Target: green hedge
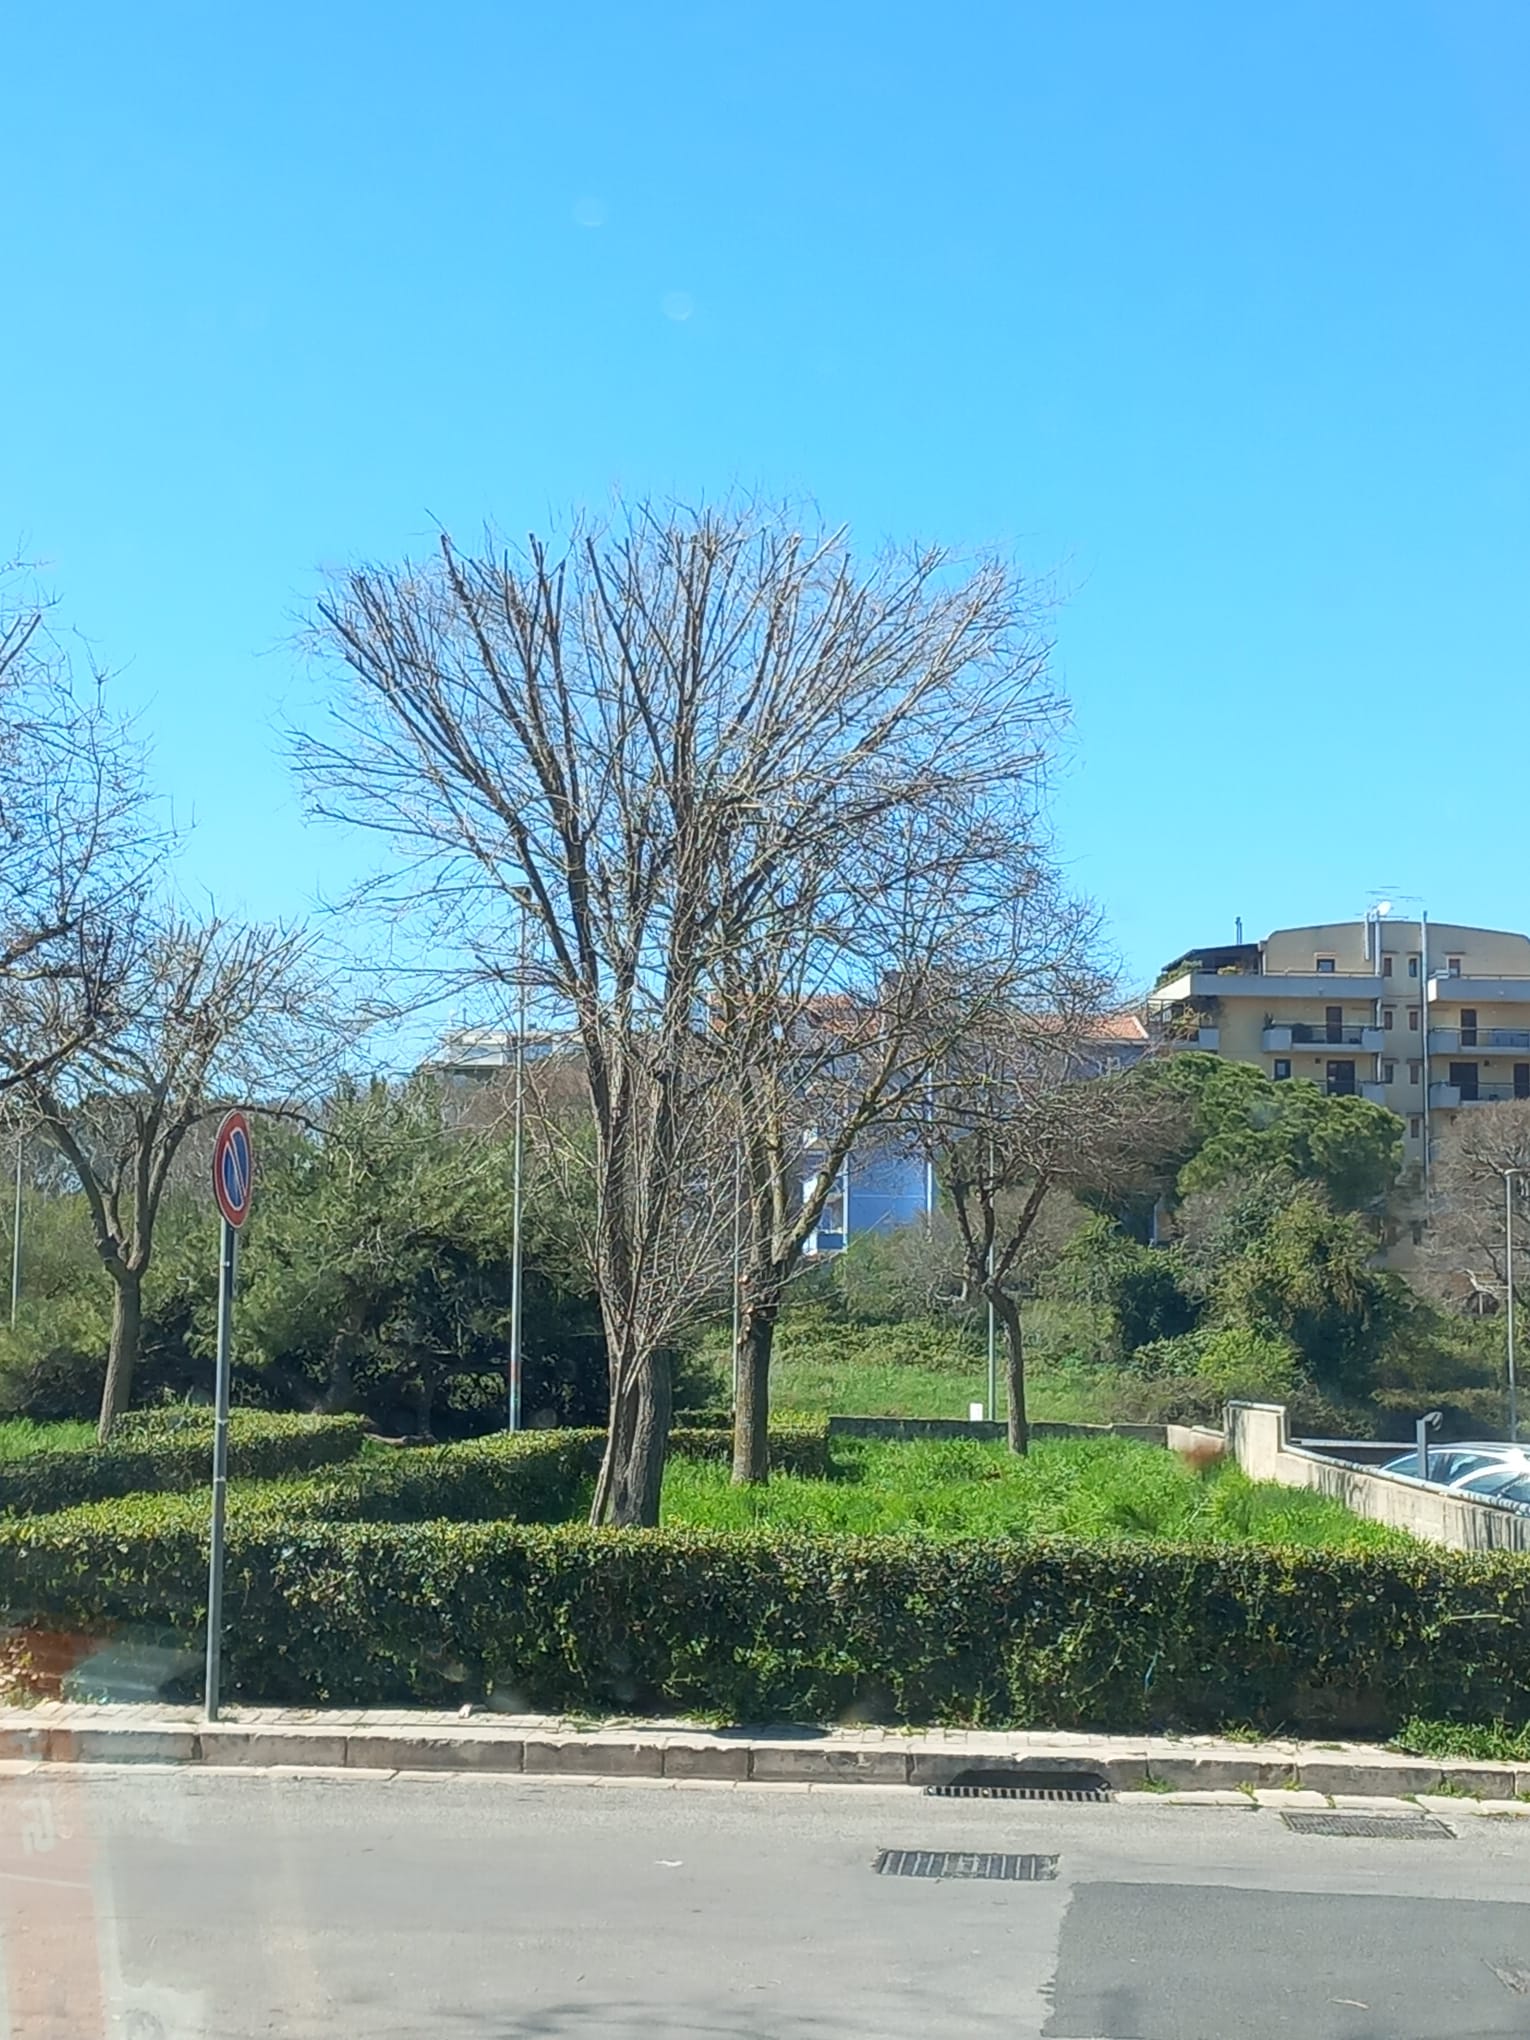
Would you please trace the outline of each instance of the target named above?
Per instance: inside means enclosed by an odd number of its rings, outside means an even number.
[[[772,1471],[807,1478],[829,1478],[833,1471],[826,1418],[770,1426],[769,1457]],[[732,1433],[725,1420],[717,1425],[679,1427],[670,1434],[669,1451],[675,1457],[732,1460]]]
[[[237,1510],[231,1520],[227,1602],[230,1693],[263,1703],[443,1704],[494,1692],[545,1708],[689,1710],[738,1720],[873,1718],[1038,1727],[1205,1728],[1243,1720],[1305,1733],[1390,1731],[1409,1717],[1530,1722],[1530,1562],[1513,1555],[1330,1552],[1048,1541],[809,1538],[751,1534],[610,1532],[486,1523],[272,1522]],[[180,1497],[144,1497],[0,1526],[0,1600],[14,1620],[99,1630],[122,1624],[193,1639],[204,1618],[206,1516]]]
[[[0,1514],[31,1515],[144,1491],[193,1489],[210,1481],[211,1419],[205,1421],[127,1427],[120,1440],[100,1449],[77,1451],[42,1451],[0,1463]],[[229,1467],[231,1477],[262,1479],[288,1477],[355,1459],[361,1450],[365,1429],[362,1419],[243,1411],[235,1413],[230,1424]]]
[[[247,1514],[257,1508],[293,1519],[408,1523],[431,1520],[555,1523],[582,1513],[582,1488],[598,1468],[605,1433],[587,1428],[500,1434],[456,1444],[370,1453],[361,1459],[362,1420],[235,1412],[230,1424],[231,1505]],[[0,1514],[38,1514],[150,1490],[187,1492],[207,1485],[210,1475],[211,1419],[150,1412],[126,1428],[121,1441],[100,1452],[43,1453],[0,1464]],[[772,1434],[772,1456],[778,1470],[823,1477],[830,1469],[825,1425],[789,1427]],[[727,1458],[732,1439],[723,1431],[684,1429],[672,1433],[671,1449],[676,1457]]]

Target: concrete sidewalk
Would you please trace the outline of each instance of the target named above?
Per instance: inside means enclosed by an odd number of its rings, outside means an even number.
[[[0,1758],[9,1770],[33,1763],[147,1762],[194,1765],[352,1770],[369,1774],[431,1771],[788,1785],[859,1784],[918,1787],[946,1784],[971,1767],[1077,1768],[1101,1773],[1116,1790],[1138,1792],[1304,1792],[1321,1795],[1415,1796],[1442,1792],[1513,1805],[1530,1792],[1530,1768],[1403,1756],[1371,1745],[1285,1741],[1250,1743],[1195,1736],[1100,1736],[1081,1733],[775,1726],[717,1731],[686,1721],[623,1720],[587,1724],[547,1715],[448,1714],[416,1710],[314,1710],[229,1707],[218,1724],[204,1723],[197,1709],[152,1703],[93,1705],[53,1701],[0,1709]]]

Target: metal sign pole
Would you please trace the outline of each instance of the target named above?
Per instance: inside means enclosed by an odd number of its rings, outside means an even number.
[[[208,1721],[217,1721],[219,1711],[229,1411],[231,1327],[238,1233],[225,1217],[221,1221],[220,1275],[218,1299],[212,1506],[208,1594],[208,1623],[205,1684],[205,1713]]]

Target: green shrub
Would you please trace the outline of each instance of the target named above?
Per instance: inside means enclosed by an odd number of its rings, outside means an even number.
[[[799,1420],[769,1427],[769,1459],[773,1472],[812,1478],[828,1478],[833,1470],[826,1421]],[[684,1459],[732,1459],[732,1431],[725,1427],[680,1427],[671,1432],[669,1446],[671,1456]]]
[[[1132,1372],[1139,1378],[1122,1385],[1125,1403],[1141,1421],[1176,1422],[1220,1421],[1223,1404],[1232,1398],[1291,1403],[1303,1385],[1297,1354],[1287,1340],[1235,1326],[1205,1327],[1179,1337],[1154,1341],[1139,1348],[1133,1357]]]
[[[206,1484],[210,1478],[211,1420],[181,1419],[146,1421],[125,1427],[121,1441],[93,1450],[41,1451],[0,1463],[0,1514],[27,1515],[68,1508],[75,1504],[151,1490],[187,1490]],[[358,1417],[325,1418],[237,1411],[230,1426],[229,1469],[231,1477],[266,1479],[290,1476],[356,1458],[361,1449],[365,1426]]]
[[[464,1524],[272,1523],[232,1516],[226,1601],[229,1693],[265,1703],[440,1704],[491,1693],[542,1708],[686,1710],[738,1720],[874,1718],[1029,1727],[1200,1728],[1235,1719],[1300,1731],[1386,1732],[1411,1718],[1530,1721],[1530,1644],[1523,1621],[1530,1565],[1518,1556],[1413,1551],[1368,1553],[1011,1539],[857,1538]],[[13,1617],[75,1627],[130,1623],[191,1638],[205,1619],[205,1526],[180,1498],[139,1495],[106,1507],[0,1524],[0,1598]]]
[[[549,1523],[566,1521],[579,1505],[581,1487],[597,1469],[604,1434],[588,1430],[549,1430],[496,1436],[449,1445],[371,1454],[356,1462],[299,1480],[261,1483],[232,1490],[231,1500],[241,1511],[274,1513],[289,1521],[347,1520],[404,1523],[432,1520]]]

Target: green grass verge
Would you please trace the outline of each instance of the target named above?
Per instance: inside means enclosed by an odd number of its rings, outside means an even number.
[[[0,1460],[24,1457],[42,1451],[88,1450],[96,1444],[96,1425],[83,1421],[37,1422],[27,1418],[16,1418],[0,1422]]]
[[[1237,1468],[1225,1465],[1199,1475],[1163,1449],[1124,1439],[1038,1441],[1028,1458],[1018,1459],[1003,1448],[968,1441],[901,1443],[834,1440],[831,1447],[837,1473],[829,1480],[778,1475],[763,1490],[732,1487],[726,1466],[694,1460],[673,1460],[665,1473],[662,1520],[666,1528],[748,1529],[865,1535],[1000,1536],[1149,1539],[1186,1544],[1246,1544],[1341,1551],[1416,1550],[1406,1534],[1356,1518],[1334,1500],[1303,1490],[1251,1481]]]
[[[785,1418],[797,1413],[967,1419],[971,1402],[986,1402],[987,1359],[984,1335],[919,1323],[880,1326],[843,1323],[807,1308],[784,1317],[778,1330],[771,1374],[772,1407]],[[1027,1306],[1026,1327],[1030,1350],[1027,1373],[1027,1407],[1032,1421],[1107,1423],[1120,1415],[1120,1375],[1091,1365],[1069,1352],[1080,1333],[1072,1315],[1050,1304]],[[1005,1416],[1001,1357],[997,1417]]]
[[[1475,1724],[1410,1717],[1392,1739],[1392,1746],[1401,1752],[1443,1760],[1452,1759],[1494,1763],[1530,1764],[1530,1727],[1510,1725],[1501,1720]]]

